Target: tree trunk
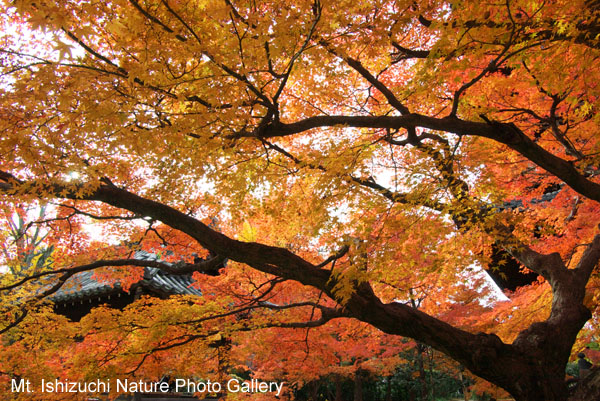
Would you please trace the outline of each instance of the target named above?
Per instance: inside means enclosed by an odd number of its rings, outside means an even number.
[[[537,377],[533,375],[529,376],[526,381],[518,382],[519,392],[515,392],[515,401],[564,401],[568,399],[568,393],[566,385],[564,372],[561,374],[549,374],[546,372]]]
[[[417,353],[416,358],[418,374],[419,386],[419,400],[424,401],[426,400],[427,388],[426,374],[424,364],[424,358],[423,356],[425,347],[422,343],[417,343],[416,350],[417,348]]]
[[[569,401],[583,401],[600,400],[600,368],[596,368],[591,370],[589,374],[584,378],[578,381],[577,386],[573,394],[569,399]]]
[[[336,375],[334,381],[335,379],[335,401],[343,401],[342,390],[342,382],[341,377]]]
[[[353,401],[363,401],[363,397],[362,378],[362,371],[358,369],[355,375],[354,386],[354,396]]]
[[[428,357],[429,369],[428,392],[429,398],[430,400],[434,400],[434,392],[433,375],[434,359],[433,349],[430,348],[425,350]]]
[[[318,381],[313,381],[309,383],[310,396],[310,400],[313,401],[318,401],[318,395],[319,385]]]
[[[391,392],[392,384],[392,376],[389,376],[386,381],[386,391],[384,400],[387,401],[392,401],[392,390]]]
[[[469,391],[467,387],[465,385],[465,380],[463,374],[463,369],[461,366],[458,375],[458,377],[460,381],[464,399],[464,401],[469,401],[470,397]]]

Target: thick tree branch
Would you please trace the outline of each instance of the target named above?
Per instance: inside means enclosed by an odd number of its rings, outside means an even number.
[[[255,243],[240,242],[214,230],[192,217],[163,204],[139,196],[110,184],[102,184],[86,195],[77,194],[77,186],[60,186],[56,184],[46,186],[45,190],[51,192],[56,196],[100,201],[142,215],[149,216],[189,235],[206,248],[224,257],[247,265],[257,270],[283,278],[294,280],[322,291],[332,299],[336,298],[334,290],[337,281],[332,279],[330,271],[319,268],[286,249]],[[367,283],[358,286],[344,306],[347,315],[371,324],[388,333],[411,337],[446,353],[462,363],[474,372],[486,377],[487,373],[480,370],[473,358],[473,350],[481,349],[481,353],[486,354],[490,344],[503,349],[508,346],[503,344],[497,337],[485,335],[474,335],[459,329],[415,309],[398,303],[383,304]],[[12,180],[13,189],[18,190],[18,184]]]
[[[540,146],[531,139],[513,123],[502,123],[493,121],[483,122],[469,121],[454,117],[438,118],[412,113],[407,115],[397,116],[321,116],[311,117],[292,123],[271,122],[261,132],[261,138],[268,138],[289,136],[304,132],[311,129],[344,125],[349,127],[366,128],[374,128],[405,129],[419,127],[466,136],[475,136],[487,138],[506,145],[542,168],[556,176],[577,192],[600,203],[600,184],[591,181],[570,162],[556,156]]]
[[[522,332],[513,345],[504,344],[497,336],[485,334],[471,334],[404,304],[398,303],[383,304],[367,283],[357,284],[352,294],[343,306],[344,316],[359,319],[387,333],[409,337],[433,347],[447,354],[481,377],[493,381],[509,391],[518,392],[519,382],[528,380],[540,370],[519,370],[508,376],[502,369],[508,364],[515,366],[529,366],[526,362],[520,365],[513,364],[515,360],[530,361],[530,349],[542,350],[555,356],[560,363],[568,358],[571,341],[590,314],[578,301],[583,299],[580,287],[558,286],[555,290],[553,313],[548,321]],[[320,268],[285,249],[254,243],[248,243],[235,240],[217,232],[201,222],[168,206],[139,196],[106,182],[87,192],[80,192],[77,185],[40,184],[36,186],[10,179],[3,187],[11,192],[41,190],[55,196],[99,201],[140,215],[149,216],[189,235],[206,248],[224,257],[247,265],[257,270],[319,289],[332,299],[336,299],[334,288],[337,283],[330,271]],[[280,327],[312,327],[323,324],[328,315],[310,322],[280,324]],[[554,332],[564,334],[568,347],[553,345],[550,339]],[[574,289],[578,293],[574,300],[566,296]],[[12,177],[8,174],[0,173],[0,177]],[[493,366],[485,362],[495,360]]]

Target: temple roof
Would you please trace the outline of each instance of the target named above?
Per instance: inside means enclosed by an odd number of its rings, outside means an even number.
[[[497,209],[502,210],[510,209],[511,210],[524,210],[525,206],[522,200],[516,200],[507,201],[503,203],[503,205],[497,207]],[[561,189],[551,192],[545,193],[539,198],[533,199],[529,202],[532,204],[543,204],[547,202],[550,202],[560,193]]]
[[[96,297],[113,293],[123,291],[120,283],[110,284],[94,279],[94,271],[86,271],[77,274],[67,280],[62,288],[49,298],[54,302],[59,303],[72,302],[78,300]],[[131,286],[134,288],[141,287],[148,289],[167,295],[192,295],[201,296],[202,294],[200,290],[192,286],[195,281],[189,274],[183,275],[176,275],[164,272],[157,268],[149,267],[145,267],[143,279]],[[156,260],[160,259],[156,255],[143,251],[136,251],[134,258],[142,260]]]

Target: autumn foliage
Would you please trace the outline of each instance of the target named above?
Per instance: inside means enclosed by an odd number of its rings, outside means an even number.
[[[588,345],[597,345],[600,278],[599,84],[600,6],[592,0],[479,2],[471,1],[205,1],[201,0],[5,1],[0,10],[0,178],[2,237],[0,384],[8,386],[12,377],[81,380],[128,377],[156,380],[165,375],[218,380],[231,374],[290,382],[285,394],[322,377],[353,377],[360,371],[387,377],[404,362],[402,352],[418,343],[434,348],[478,376],[509,392],[517,400],[566,400],[565,364]],[[77,323],[54,313],[51,299],[78,272],[94,270],[97,279],[129,289],[142,279],[144,263],[132,259],[138,249],[158,256],[152,266],[177,274],[192,274],[203,297],[142,298],[122,310],[99,306]],[[524,285],[500,295],[487,278],[485,270],[509,283],[530,273]],[[27,394],[13,394],[13,399],[29,399]]]

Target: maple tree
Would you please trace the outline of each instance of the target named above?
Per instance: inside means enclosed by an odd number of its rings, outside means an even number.
[[[7,2],[2,6],[0,129],[0,186],[5,204],[52,202],[51,216],[31,225],[43,226],[54,255],[42,271],[2,275],[4,320],[1,332],[18,338],[40,324],[62,325],[43,302],[77,272],[117,266],[108,276],[134,283],[144,263],[176,273],[194,273],[206,295],[200,300],[145,301],[121,312],[99,308],[79,324],[86,337],[71,363],[55,348],[44,355],[75,377],[85,377],[94,358],[103,358],[106,376],[120,367],[156,372],[166,358],[180,374],[193,374],[190,361],[159,352],[174,348],[205,349],[204,357],[223,362],[210,345],[229,335],[238,345],[248,330],[319,327],[334,320],[357,319],[389,335],[409,337],[445,353],[477,375],[505,389],[518,400],[566,400],[565,367],[581,329],[597,311],[600,238],[597,233],[599,192],[598,161],[600,10],[596,1],[510,1],[485,3],[464,1],[229,1],[121,0],[98,2],[83,1]],[[472,270],[491,261],[492,249],[501,250],[539,277],[509,302],[492,304]],[[130,257],[131,247],[122,244],[175,252],[163,261],[139,261]],[[93,242],[84,226],[90,222],[103,233],[99,242],[118,237],[121,247]],[[207,278],[201,273],[220,267],[226,258],[230,262],[219,277]],[[418,310],[409,301],[425,295],[426,300]],[[502,274],[504,257],[495,268]],[[209,221],[219,215],[219,228]],[[597,324],[585,328],[592,335]],[[37,340],[50,341],[47,333]]]

